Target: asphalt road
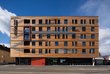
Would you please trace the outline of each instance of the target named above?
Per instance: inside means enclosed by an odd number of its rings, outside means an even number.
[[[14,65],[0,65],[0,74],[110,74],[110,66],[105,65],[107,66],[68,66],[70,65],[66,66],[68,65],[64,66],[60,66],[62,65],[58,66],[57,65],[53,66],[31,66],[27,65],[29,66],[23,65],[16,65],[18,66]]]

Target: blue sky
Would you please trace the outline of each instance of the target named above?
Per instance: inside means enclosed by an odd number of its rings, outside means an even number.
[[[110,36],[108,32],[109,31],[110,31],[110,0],[0,0],[0,43],[9,46],[10,40],[10,33],[9,35],[10,28],[9,30],[10,24],[10,17],[13,16],[99,16],[99,26],[100,24],[99,33],[99,39],[100,43],[99,48],[100,46],[100,52],[103,54],[110,54],[110,49],[109,51],[110,45]],[[106,52],[107,51],[109,52]]]

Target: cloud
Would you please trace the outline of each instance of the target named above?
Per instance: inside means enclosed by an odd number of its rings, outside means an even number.
[[[1,6],[0,8],[0,32],[7,34],[9,37],[10,35],[10,20],[11,16],[15,16],[17,15],[13,13],[8,11],[9,10],[3,9]]]
[[[100,26],[99,33],[99,48],[102,56],[103,55],[110,55],[110,32],[109,34],[110,30],[110,3],[109,5],[110,1],[110,0],[87,0],[87,2],[86,2],[82,5],[81,6],[79,10],[80,13],[81,11],[83,15],[85,15],[89,16],[87,15],[92,16],[99,16],[99,22]]]

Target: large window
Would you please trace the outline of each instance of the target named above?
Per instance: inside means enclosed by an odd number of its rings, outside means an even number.
[[[24,29],[24,33],[27,34],[31,33],[30,32],[30,28],[29,27],[25,27]]]
[[[24,24],[30,24],[30,19],[24,19]]]
[[[39,39],[42,39],[42,34],[39,34]]]

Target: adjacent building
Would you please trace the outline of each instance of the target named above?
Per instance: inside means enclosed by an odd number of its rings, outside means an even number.
[[[99,28],[98,21],[98,16],[16,16],[11,18],[11,33],[10,31],[11,39],[11,57],[15,57],[16,59],[16,64],[38,65],[59,65],[86,64],[92,64],[93,60],[92,59],[99,56],[99,44],[98,37],[99,33],[98,28]]]
[[[15,58],[13,57],[14,58],[10,57],[10,48],[7,47],[3,45],[0,45],[0,64],[10,64],[15,63]]]

